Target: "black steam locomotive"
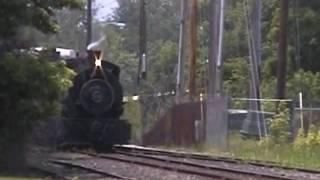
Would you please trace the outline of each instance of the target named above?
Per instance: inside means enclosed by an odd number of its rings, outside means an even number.
[[[105,61],[101,61],[101,52],[97,51],[89,51],[89,67],[77,74],[74,79],[73,86],[69,89],[68,94],[63,103],[63,111],[62,113],[64,129],[62,146],[79,145],[88,146],[92,146],[96,148],[108,148],[115,144],[127,144],[130,138],[131,130],[129,123],[125,120],[121,120],[120,117],[123,112],[123,92],[122,87],[119,81],[120,69],[117,65]]]

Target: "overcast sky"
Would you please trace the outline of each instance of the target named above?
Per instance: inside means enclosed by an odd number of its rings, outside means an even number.
[[[98,13],[98,17],[99,19],[103,19],[107,18],[107,17],[112,15],[113,9],[115,9],[118,5],[116,0],[96,0],[96,5],[98,5],[100,7]]]

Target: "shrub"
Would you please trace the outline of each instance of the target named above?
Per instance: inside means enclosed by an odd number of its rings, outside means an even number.
[[[277,112],[272,118],[269,125],[270,137],[271,141],[275,143],[276,144],[281,144],[288,143],[289,141],[290,136],[289,125],[289,109],[287,108],[285,103],[279,103],[278,110]]]
[[[311,125],[309,130],[307,134],[305,136],[305,132],[304,134],[303,129],[299,129],[298,134],[295,140],[293,145],[295,150],[306,150],[310,152],[313,151],[317,151],[320,147],[320,133],[319,126],[317,126],[313,124],[314,125]]]
[[[305,149],[306,141],[306,137],[303,129],[301,127],[298,131],[297,135],[294,141],[293,146],[294,150],[298,151],[301,150]]]
[[[62,92],[66,90],[72,83],[71,81],[72,71],[66,68],[65,64],[60,62],[58,63],[51,62],[47,59],[27,54],[18,53],[20,54],[10,54],[6,55],[0,59],[0,102],[1,106],[0,111],[0,153],[10,152],[12,147],[16,147],[17,144],[24,144],[25,139],[28,134],[37,123],[59,112],[59,98]],[[6,167],[6,163],[1,162],[6,160],[0,157],[0,164],[0,168]]]

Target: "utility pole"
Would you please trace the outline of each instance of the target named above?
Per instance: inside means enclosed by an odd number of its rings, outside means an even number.
[[[287,53],[287,41],[288,21],[289,1],[287,0],[281,0],[280,11],[280,24],[279,41],[278,54],[277,73],[277,98],[279,99],[283,99],[285,98],[286,84],[286,73]]]
[[[181,8],[180,23],[179,42],[178,62],[177,69],[177,73],[176,92],[176,99],[178,103],[181,99],[182,94],[183,96],[183,90],[184,68],[184,60],[183,62],[184,51],[185,25],[186,6],[186,0],[181,0]]]
[[[196,95],[196,71],[195,67],[196,63],[196,59],[197,53],[196,54],[197,48],[197,0],[191,0],[190,27],[190,48],[189,53],[190,51],[189,62],[189,90],[190,100],[194,100],[193,99]]]
[[[137,87],[137,92],[139,92],[139,87],[141,79],[146,79],[147,64],[146,59],[146,51],[147,47],[146,38],[146,31],[147,33],[146,26],[146,17],[145,0],[140,0],[140,9],[139,32],[139,64],[138,68]],[[142,134],[140,135],[144,135],[146,132],[147,122],[146,115],[147,108],[145,105],[145,100],[147,100],[140,96],[139,100],[141,107],[141,112],[142,118],[141,116],[142,126]]]
[[[87,35],[86,46],[87,48],[92,41],[92,0],[87,0]]]
[[[250,94],[249,96],[251,100],[249,102],[249,109],[252,110],[248,112],[248,117],[243,123],[241,133],[246,135],[252,133],[252,128],[249,127],[253,123],[257,123],[258,130],[258,134],[260,138],[267,133],[266,128],[265,122],[263,116],[259,112],[261,109],[261,104],[259,100],[261,96],[260,95],[260,75],[261,53],[261,9],[262,7],[261,0],[250,1],[251,3],[247,0],[245,2],[246,10],[246,14],[248,37],[250,73]]]
[[[208,89],[206,114],[205,131],[205,142],[214,146],[217,148],[224,149],[226,148],[227,128],[227,101],[223,94],[222,89],[222,72],[223,62],[222,53],[223,45],[224,23],[224,16],[225,0],[210,0],[210,12],[209,39],[209,58]]]
[[[222,96],[222,64],[223,66],[222,57],[223,40],[224,28],[224,11],[225,1],[223,0],[211,0],[210,5],[210,14],[209,41],[209,63],[208,92],[208,97],[210,98]]]
[[[139,63],[138,72],[137,83],[139,86],[141,78],[142,79],[146,79],[147,71],[146,52],[147,43],[146,42],[146,15],[145,4],[145,0],[140,0],[140,19],[139,38]]]

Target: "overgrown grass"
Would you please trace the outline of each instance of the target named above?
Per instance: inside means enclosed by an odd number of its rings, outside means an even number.
[[[204,144],[196,145],[189,147],[180,147],[174,146],[164,147],[167,148],[187,152],[193,152],[200,153],[213,156],[218,156],[236,158],[240,158],[246,160],[251,160],[270,161],[285,166],[305,168],[312,169],[316,169],[320,170],[320,150],[300,149],[295,149],[292,144],[275,145],[271,143],[267,143],[266,141],[260,141],[253,139],[242,139],[239,132],[230,132],[228,136],[228,146],[226,150],[218,150],[209,145]]]
[[[316,169],[320,169],[320,151],[316,149],[311,150],[309,149],[295,149],[292,144],[269,144],[265,142],[250,139],[248,140],[243,140],[238,133],[233,132],[229,134],[228,142],[229,146],[228,147],[228,152],[230,152],[231,156],[234,157],[253,160],[273,161],[283,165],[290,166],[308,168]]]

